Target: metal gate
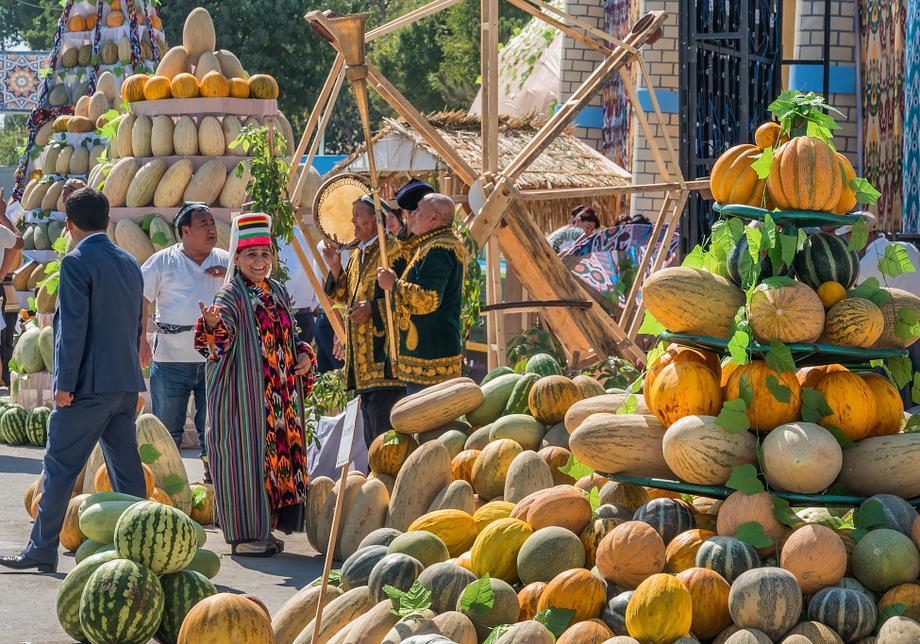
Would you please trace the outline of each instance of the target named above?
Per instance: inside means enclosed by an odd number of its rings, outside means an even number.
[[[707,177],[721,152],[734,145],[753,141],[754,130],[769,116],[767,107],[781,90],[782,0],[681,0],[679,16],[681,121],[680,125],[682,169],[687,177]],[[696,195],[692,195],[682,221],[682,250],[686,253],[708,235],[712,221],[711,204]]]

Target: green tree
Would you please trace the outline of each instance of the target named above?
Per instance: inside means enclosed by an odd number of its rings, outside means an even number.
[[[0,126],[0,166],[14,166],[18,164],[21,151],[20,149],[26,141],[27,133],[26,124],[27,116],[18,114],[14,115],[8,114],[2,118],[2,126]]]

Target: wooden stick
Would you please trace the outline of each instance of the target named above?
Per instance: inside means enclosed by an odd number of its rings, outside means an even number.
[[[341,517],[343,509],[346,485],[349,468],[349,463],[345,463],[341,469],[338,494],[336,500],[330,534],[327,549],[325,556],[321,587],[317,605],[312,636],[312,642],[318,642],[323,610],[323,601],[328,589],[328,581],[331,570]]]
[[[558,29],[570,37],[586,46],[599,52],[605,55],[609,55],[612,51],[609,47],[587,36],[579,30],[573,28],[564,22],[556,19],[542,12],[535,8],[527,0],[506,0],[512,5],[542,21]]]
[[[461,0],[437,0],[422,6],[366,33],[365,36],[365,42],[369,42],[407,26],[409,26],[420,20],[443,10],[461,2]]]
[[[320,282],[319,278],[312,269],[312,267],[298,238],[295,235],[291,240],[291,245],[307,275],[324,311],[333,311],[333,305],[324,289],[324,285]],[[331,325],[340,341],[345,344],[346,339],[344,327],[340,319],[333,315],[327,315]]]
[[[328,123],[335,108],[345,76],[343,72],[338,78],[328,100],[319,123],[317,133],[310,145],[304,165],[305,170],[311,166],[317,152],[322,137],[326,130]],[[309,205],[312,210],[312,203]]]
[[[654,251],[657,246],[659,237],[666,218],[666,214],[671,202],[671,192],[666,192],[664,198],[647,245],[637,268],[634,281],[627,297],[620,319],[625,328],[630,329],[630,314],[637,299],[640,287]]]
[[[611,42],[618,44],[621,42],[611,34],[605,32],[597,28],[593,25],[576,17],[541,0],[527,0],[532,4],[540,8],[544,13],[537,17],[546,22],[547,14],[554,14],[568,23],[583,29],[586,33],[594,35],[598,39],[597,43],[602,45]]]
[[[632,184],[625,186],[608,186],[581,188],[564,188],[549,190],[521,190],[520,194],[524,201],[543,201],[557,199],[573,199],[577,198],[610,196],[628,194],[640,194],[656,192],[665,192],[681,189],[681,183],[669,182],[646,184]],[[709,186],[709,179],[685,181],[686,188],[691,191],[707,190]]]
[[[671,182],[671,177],[667,166],[657,145],[655,134],[652,130],[644,110],[641,106],[635,87],[629,75],[625,69],[620,69],[619,74],[624,88],[634,109],[634,114],[639,122],[651,151],[660,175],[663,180],[667,182]],[[658,123],[660,132],[665,132],[665,125],[663,121],[659,119]]]

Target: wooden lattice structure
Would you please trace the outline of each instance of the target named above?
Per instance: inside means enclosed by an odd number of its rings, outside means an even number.
[[[704,182],[685,182],[673,143],[662,127],[664,152],[658,144],[646,114],[640,104],[627,65],[634,62],[642,73],[657,122],[664,121],[640,48],[658,39],[667,14],[659,11],[646,14],[622,41],[540,0],[506,0],[513,5],[605,55],[598,67],[509,161],[499,158],[498,71],[498,0],[481,0],[481,69],[482,75],[481,163],[475,169],[372,63],[346,64],[346,58],[354,58],[355,43],[344,39],[339,27],[355,20],[313,10],[304,17],[318,33],[338,51],[294,157],[308,155],[293,192],[299,194],[345,77],[365,81],[429,145],[467,187],[472,214],[466,223],[480,248],[486,248],[489,271],[486,285],[489,303],[501,302],[501,283],[498,268],[499,254],[503,255],[532,299],[525,307],[538,310],[566,350],[571,366],[585,365],[617,353],[641,365],[646,357],[635,341],[644,313],[637,297],[644,273],[662,265],[690,190],[702,188]],[[649,245],[637,268],[637,276],[620,319],[613,321],[600,305],[594,302],[553,251],[527,208],[532,201],[550,199],[577,199],[644,192],[664,193],[664,200],[651,238],[662,243]],[[616,185],[521,191],[516,184],[614,73],[621,76],[639,124],[656,161],[660,182],[643,185]],[[460,0],[437,0],[364,34],[364,42],[370,42],[455,4]],[[496,310],[489,315],[490,364],[500,361],[504,353],[502,311]],[[317,233],[302,221],[302,228],[313,246]]]

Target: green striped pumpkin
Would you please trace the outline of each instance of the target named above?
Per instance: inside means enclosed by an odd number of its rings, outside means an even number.
[[[432,609],[439,614],[455,610],[458,601],[466,587],[477,579],[475,574],[464,568],[452,562],[446,561],[434,564],[426,568],[418,577],[419,584],[430,591],[432,595]]]
[[[808,236],[801,249],[795,255],[793,266],[797,278],[814,289],[829,281],[839,282],[845,289],[850,288],[857,280],[859,273],[859,259],[857,253],[848,249],[847,239],[828,233],[817,233]]]
[[[525,373],[533,373],[542,376],[559,375],[563,375],[562,369],[557,360],[550,355],[545,353],[538,353],[529,358],[525,366]]]
[[[846,643],[856,641],[871,634],[875,627],[877,618],[876,606],[866,595],[858,591],[836,587],[829,587],[821,590],[812,597],[808,606],[808,618],[822,623],[834,630]]]
[[[80,600],[80,624],[86,639],[93,644],[142,644],[148,642],[158,629],[164,611],[164,592],[156,575],[143,565],[124,559],[119,559],[104,564],[94,571],[87,581]]]
[[[540,378],[540,374],[534,373],[526,373],[515,385],[509,398],[504,410],[503,415],[520,414],[530,414],[530,410],[528,400],[529,393],[533,386]]]
[[[2,433],[5,441],[14,445],[19,445],[27,443],[26,421],[28,414],[20,405],[13,405],[0,416],[0,433]]]
[[[36,446],[45,446],[47,437],[47,428],[51,412],[50,408],[44,407],[37,407],[28,413],[26,420],[26,432],[29,443]]]
[[[695,562],[696,566],[710,569],[722,575],[730,584],[740,575],[746,571],[760,566],[760,559],[756,551],[752,546],[733,537],[723,536],[716,536],[704,541],[697,552]]]
[[[59,622],[64,631],[72,638],[79,641],[85,641],[85,637],[80,624],[80,606],[81,598],[85,585],[92,574],[104,564],[119,559],[117,553],[109,551],[102,553],[95,553],[79,563],[68,574],[62,583],[57,593],[56,606]]]
[[[690,508],[684,501],[668,498],[658,498],[650,501],[637,509],[633,516],[633,520],[645,522],[658,532],[666,546],[679,534],[696,527],[696,521]]]
[[[217,589],[207,577],[195,571],[185,570],[175,573],[163,575],[160,579],[164,595],[164,607],[162,619],[156,634],[158,641],[164,644],[175,644],[183,621],[188,613],[198,602],[207,597],[217,594]]]
[[[357,550],[343,562],[340,573],[341,583],[341,588],[346,591],[361,586],[366,586],[371,572],[374,566],[387,555],[387,547],[382,545],[372,545]]]
[[[193,559],[197,548],[197,540],[195,528],[191,519],[178,509],[155,502],[146,501],[134,504],[123,513],[116,524],[114,542],[116,550],[122,557],[130,559],[150,568],[155,574],[165,574],[179,571],[187,566]]]

